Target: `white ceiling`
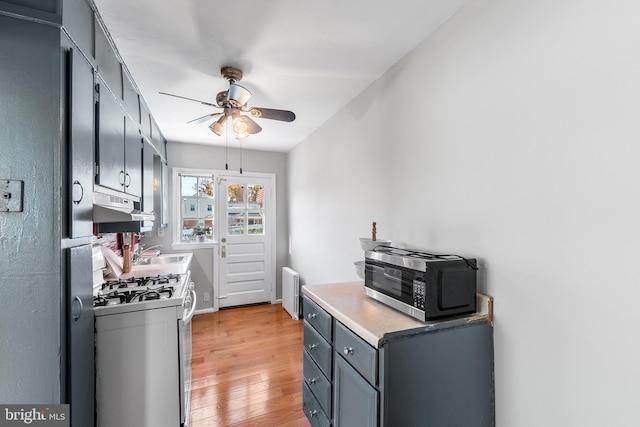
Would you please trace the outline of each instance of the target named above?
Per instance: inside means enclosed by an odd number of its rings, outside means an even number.
[[[234,2],[214,0],[93,0],[121,55],[165,137],[171,141],[218,145],[225,145],[225,137],[216,135],[207,128],[208,124],[186,125],[187,121],[219,110],[195,102],[159,95],[161,91],[214,103],[216,94],[228,88],[228,82],[220,76],[220,67],[230,65],[241,68],[245,74],[240,84],[254,93],[248,106],[293,110],[297,119],[291,123],[256,118],[263,131],[243,140],[243,148],[286,152],[318,128],[470,0],[329,0],[319,1],[297,0],[239,0]],[[238,143],[230,133],[229,146]]]

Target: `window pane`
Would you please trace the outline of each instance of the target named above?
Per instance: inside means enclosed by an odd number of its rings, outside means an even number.
[[[214,194],[214,180],[209,177],[198,177],[198,195],[201,197],[209,197],[213,198]]]
[[[248,196],[247,194],[248,202],[248,207],[256,209],[257,208],[264,208],[264,185],[259,185],[249,184],[248,187]]]
[[[244,185],[236,184],[231,184],[227,186],[228,200],[228,208],[244,208]]]
[[[213,233],[214,217],[214,184],[215,182],[211,176],[200,176],[180,175],[181,213],[179,225],[180,229],[180,239],[183,241],[196,241],[193,228],[198,227],[209,228],[211,233]]]
[[[243,211],[228,211],[227,217],[228,223],[228,235],[241,235],[245,234],[245,216]]]
[[[197,183],[197,177],[193,176],[181,176],[181,196],[192,196],[196,195]]]
[[[212,200],[208,199],[200,199],[198,202],[198,217],[203,220],[206,219],[212,219],[213,215]]]
[[[248,214],[248,234],[260,235],[264,234],[264,211],[249,211]]]

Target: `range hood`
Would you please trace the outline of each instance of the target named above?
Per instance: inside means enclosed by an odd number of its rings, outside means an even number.
[[[115,191],[95,185],[93,196],[93,222],[98,224],[103,223],[125,223],[145,221],[153,221],[155,218],[154,214],[142,212],[138,208],[140,199],[138,197]]]

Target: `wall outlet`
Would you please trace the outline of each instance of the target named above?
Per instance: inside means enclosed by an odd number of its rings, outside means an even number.
[[[208,302],[210,299],[210,294],[205,292],[204,294],[203,292],[203,301]]]
[[[161,227],[159,227],[157,233],[159,238],[160,237],[164,237],[165,231],[165,229]]]

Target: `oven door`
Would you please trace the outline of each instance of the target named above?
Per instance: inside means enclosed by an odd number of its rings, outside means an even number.
[[[194,289],[190,287],[190,294],[185,298],[183,318],[178,320],[180,357],[180,391],[181,427],[187,427],[190,425],[190,404],[191,390],[192,360],[192,319],[195,311],[196,303],[196,294]]]
[[[412,306],[414,301],[413,296],[413,280],[416,273],[412,270],[380,262],[372,261],[367,259],[365,265],[365,286],[384,294],[396,300]]]

